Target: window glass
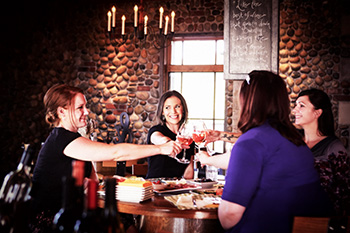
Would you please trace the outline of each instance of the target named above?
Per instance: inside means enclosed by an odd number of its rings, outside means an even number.
[[[176,90],[181,93],[181,88],[182,90],[181,85],[182,81],[181,74],[180,72],[173,72],[175,73],[170,73],[170,78],[169,83],[170,81],[170,86],[169,90]],[[186,102],[187,104],[187,101]]]
[[[189,113],[189,118],[203,119],[206,118],[213,118],[214,94],[214,89],[212,88],[214,84],[214,73],[207,73],[203,72],[197,73],[187,72],[183,74],[182,87],[182,93],[187,102]]]
[[[218,73],[216,73],[216,77],[215,94],[215,113],[214,118],[217,119],[224,119],[225,117],[225,83],[224,76],[222,72]]]
[[[204,121],[208,129],[224,131],[225,115],[225,82],[223,72],[174,72],[169,74],[169,89],[179,91],[184,97],[188,106],[189,115],[188,120],[190,122],[197,121],[200,119]],[[171,63],[173,65],[222,65],[223,63],[224,44],[222,39],[218,40],[184,40],[172,42]],[[210,150],[220,153],[223,153],[225,149],[225,144],[221,140],[208,145]]]
[[[183,61],[183,65],[206,65],[210,64],[214,65],[215,63],[215,40],[202,41],[196,40],[187,40],[189,41],[184,41],[184,45],[183,52],[184,50]]]
[[[181,41],[172,41],[172,51],[171,56],[172,54],[171,60],[171,64],[174,65],[182,65],[182,50],[183,52],[182,46],[183,42]]]
[[[215,150],[215,152],[222,153],[224,153],[224,142],[222,141],[216,141],[216,142],[208,144],[208,145],[211,150]],[[224,120],[216,120],[218,119],[214,120],[215,127],[213,127],[214,130],[223,131],[224,131]]]
[[[223,65],[224,61],[224,40],[218,40],[217,43],[217,57],[216,64],[219,65]]]

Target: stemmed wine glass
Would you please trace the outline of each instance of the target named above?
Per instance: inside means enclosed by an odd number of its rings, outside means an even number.
[[[189,146],[193,141],[191,133],[191,130],[189,126],[184,123],[185,124],[182,124],[177,134],[177,140],[183,145]],[[188,164],[190,163],[190,160],[186,159],[186,149],[184,149],[183,156],[181,159],[175,157],[177,161],[181,163]]]
[[[197,121],[193,123],[193,131],[192,136],[193,140],[195,143],[199,151],[203,143],[205,142],[206,138],[206,131],[207,129],[204,122],[202,121]]]
[[[193,140],[195,143],[197,148],[199,153],[201,146],[205,141],[206,139],[206,127],[203,121],[195,121],[197,122],[193,122],[193,127],[192,136]],[[199,160],[198,162],[195,154],[194,163],[194,179],[197,179],[200,165]]]

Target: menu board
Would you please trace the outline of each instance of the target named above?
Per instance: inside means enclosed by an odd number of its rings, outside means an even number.
[[[254,70],[268,70],[277,72],[278,66],[278,26],[279,16],[278,0],[225,0],[225,22],[224,31],[225,51],[224,71],[226,79],[245,79],[247,74]]]

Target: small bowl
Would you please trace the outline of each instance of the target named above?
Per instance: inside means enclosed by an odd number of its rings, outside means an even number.
[[[162,190],[164,190],[167,185],[167,184],[162,183],[160,184],[154,184],[153,182],[153,189],[157,191]]]

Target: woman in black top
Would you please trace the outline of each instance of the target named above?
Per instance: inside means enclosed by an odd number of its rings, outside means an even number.
[[[187,121],[188,113],[187,105],[185,100],[181,94],[174,90],[164,93],[161,97],[157,112],[157,118],[158,124],[151,128],[148,134],[147,142],[150,144],[159,145],[167,142],[176,140],[176,136],[181,125]],[[183,148],[186,148],[186,158],[191,161],[190,164],[183,164],[172,158],[165,156],[157,155],[148,157],[148,169],[147,178],[171,177],[183,177],[187,179],[193,179],[193,166],[194,144],[193,142],[189,147],[183,145]],[[182,158],[183,154],[183,149],[177,156],[178,158]]]
[[[43,217],[47,220],[48,224],[55,214],[61,206],[62,184],[62,178],[66,176],[70,176],[72,172],[72,161],[77,160],[81,160],[85,161],[85,175],[90,178],[97,179],[91,163],[91,161],[103,161],[108,160],[121,161],[138,159],[157,154],[160,154],[165,157],[174,156],[182,150],[181,144],[173,141],[160,145],[138,145],[129,143],[109,144],[92,141],[82,136],[78,133],[78,129],[87,126],[87,120],[88,110],[86,107],[86,100],[82,90],[79,88],[62,84],[51,87],[46,93],[44,97],[44,103],[46,110],[46,121],[53,129],[40,150],[33,174],[33,186],[32,193],[34,214],[38,215],[36,219],[40,222]]]
[[[317,89],[311,89],[300,92],[296,101],[296,105],[292,112],[295,116],[295,123],[303,129],[304,136],[304,140],[313,153],[316,160],[326,160],[331,153],[337,155],[339,151],[347,152],[346,151],[343,144],[335,135],[334,131],[334,120],[332,112],[332,105],[327,94],[321,90]]]

